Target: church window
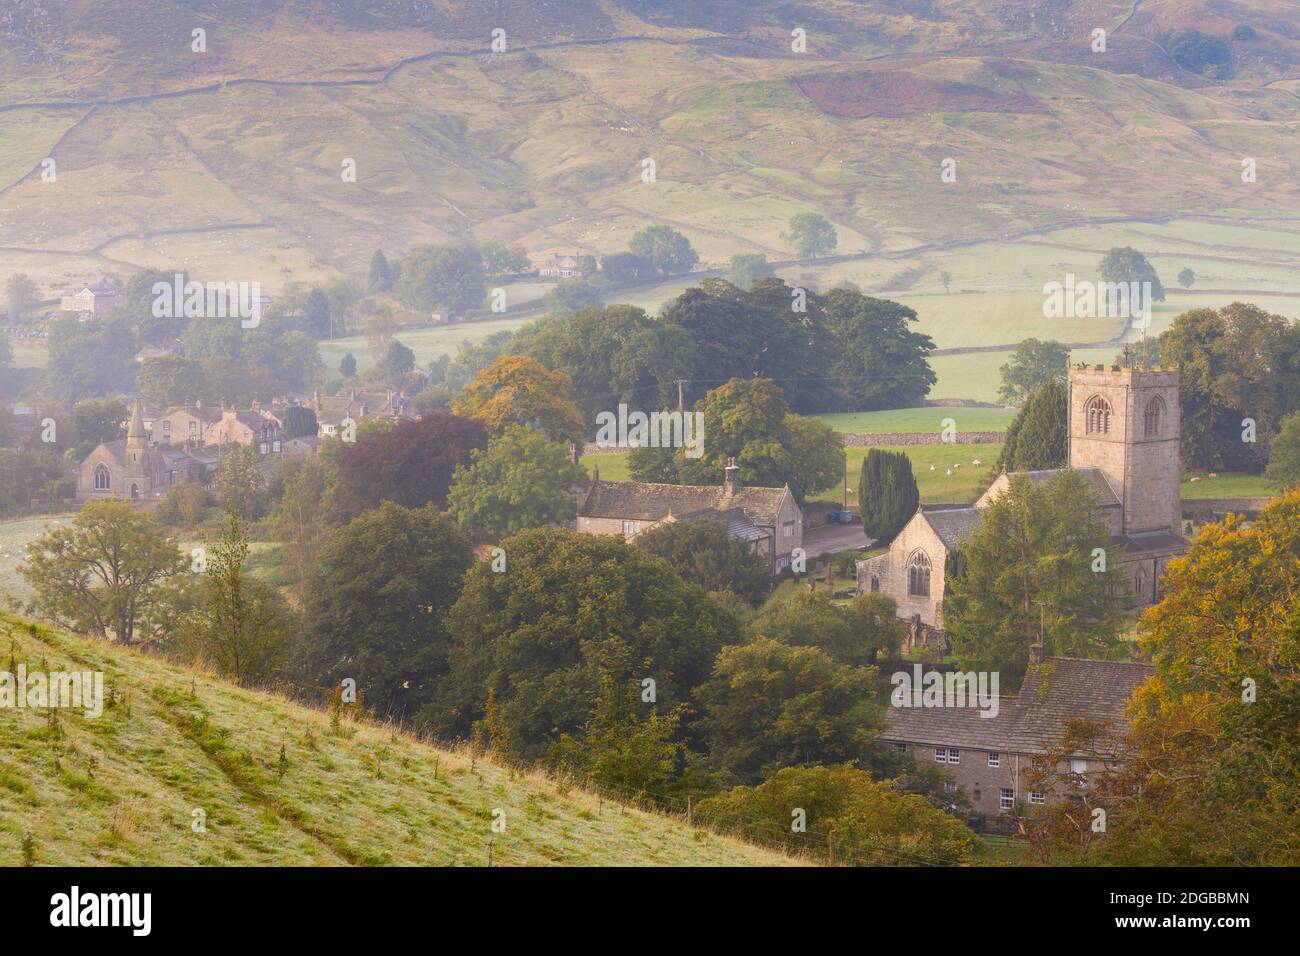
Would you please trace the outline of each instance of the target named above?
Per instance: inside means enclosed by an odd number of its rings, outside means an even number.
[[[93,474],[94,478],[94,489],[97,491],[105,491],[110,489],[110,473],[106,466],[101,463],[95,466]]]
[[[908,595],[926,597],[930,596],[931,563],[924,551],[917,551],[908,562]]]
[[[1144,413],[1144,436],[1149,437],[1159,435],[1163,414],[1165,410],[1165,403],[1161,397],[1155,396],[1147,403]]]
[[[1085,404],[1085,429],[1087,434],[1109,434],[1112,412],[1111,405],[1104,397],[1094,396]]]

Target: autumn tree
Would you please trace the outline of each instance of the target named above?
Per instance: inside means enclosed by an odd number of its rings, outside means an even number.
[[[554,442],[582,444],[587,430],[573,396],[573,382],[563,371],[551,371],[530,357],[518,355],[501,355],[465,386],[461,397],[453,406],[453,413],[480,420],[492,434],[500,434],[511,424],[534,427]]]
[[[1118,619],[1113,596],[1121,586],[1115,569],[1122,553],[1106,551],[1110,546],[1110,527],[1096,515],[1097,496],[1081,473],[1066,469],[1044,482],[1034,482],[1024,476],[1012,476],[1008,490],[982,509],[980,528],[958,548],[959,558],[946,574],[943,617],[954,655],[962,668],[1001,672],[1004,686],[1018,686],[1027,666],[1028,649],[1040,634],[1047,654],[1081,657],[1103,657],[1117,646]]]
[[[70,524],[49,530],[29,545],[27,561],[18,570],[34,591],[32,609],[63,627],[130,645],[136,641],[136,622],[156,600],[159,584],[188,567],[188,560],[149,516],[120,498],[87,501]]]
[[[359,432],[357,443],[343,446],[337,453],[338,484],[334,500],[335,516],[344,521],[387,500],[413,509],[431,503],[440,508],[446,506],[448,493],[456,467],[470,464],[472,450],[486,448],[488,435],[482,423],[471,418],[434,411],[419,420],[402,422],[388,429],[364,435]]]

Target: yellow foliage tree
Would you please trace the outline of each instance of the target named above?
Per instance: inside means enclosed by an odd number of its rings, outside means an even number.
[[[515,355],[502,355],[465,386],[461,397],[453,406],[453,413],[481,420],[493,435],[500,435],[511,423],[539,429],[551,441],[581,444],[586,431],[581,414],[574,401],[572,379],[564,371],[551,371],[531,357]]]

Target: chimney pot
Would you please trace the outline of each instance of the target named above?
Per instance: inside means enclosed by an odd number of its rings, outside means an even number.
[[[739,486],[739,480],[738,475],[739,471],[734,457],[729,457],[724,472],[724,494],[728,497],[734,496]]]

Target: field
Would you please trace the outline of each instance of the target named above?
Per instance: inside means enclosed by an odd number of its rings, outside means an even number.
[[[37,865],[125,865],[397,865],[520,866],[553,865],[780,865],[793,860],[686,824],[684,820],[637,811],[536,774],[510,770],[466,753],[434,748],[390,727],[343,719],[334,727],[329,716],[271,694],[242,689],[200,672],[179,668],[154,657],[40,628],[33,634],[20,619],[0,615],[0,641],[15,661],[33,670],[96,670],[104,672],[105,710],[91,719],[79,712],[15,709],[0,724],[0,867],[19,864],[25,839]],[[493,816],[504,814],[505,831],[493,834]]]
[[[1009,426],[1016,413],[1014,409],[1001,408],[926,406],[916,408],[850,413],[826,414],[817,416],[838,432],[867,434],[942,432],[944,419],[953,419],[958,431],[1000,431]]]
[[[0,603],[8,595],[24,598],[28,597],[28,585],[17,573],[17,566],[26,559],[25,549],[28,543],[49,528],[56,522],[68,522],[72,514],[62,514],[0,521]]]

